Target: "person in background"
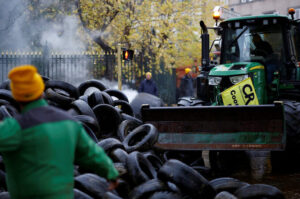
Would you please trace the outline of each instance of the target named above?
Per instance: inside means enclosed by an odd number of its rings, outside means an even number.
[[[190,97],[194,96],[193,80],[191,74],[191,69],[189,68],[185,68],[185,75],[181,80],[179,89],[180,91],[180,95],[178,96],[183,97]]]
[[[50,106],[47,103],[42,97],[45,86],[41,77],[34,66],[27,65],[14,68],[10,71],[8,76],[11,81],[10,85],[13,97],[19,104],[21,108],[21,113],[14,118],[5,118],[0,124],[0,151],[3,158],[6,170],[8,190],[12,199],[69,199],[74,198],[73,194],[74,180],[74,163],[109,180],[110,184],[109,189],[114,189],[117,185],[118,172],[115,168],[110,158],[105,154],[104,150],[95,143],[89,136],[81,125],[77,122],[66,112]]]
[[[152,74],[149,72],[147,72],[146,75],[146,79],[142,81],[139,89],[139,92],[143,92],[151,94],[157,96],[157,88],[155,83],[152,79]]]

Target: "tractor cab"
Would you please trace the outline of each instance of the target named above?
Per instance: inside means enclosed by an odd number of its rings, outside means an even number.
[[[210,100],[217,105],[224,105],[220,93],[244,80],[250,78],[257,96],[258,104],[265,104],[270,103],[279,98],[278,93],[278,89],[283,82],[295,81],[300,78],[297,77],[299,72],[297,66],[297,53],[294,40],[299,37],[299,29],[287,16],[269,15],[253,16],[230,19],[220,23],[219,30],[222,39],[220,64],[209,71],[208,78],[208,83],[211,89]],[[241,105],[248,105],[246,104],[238,104]]]

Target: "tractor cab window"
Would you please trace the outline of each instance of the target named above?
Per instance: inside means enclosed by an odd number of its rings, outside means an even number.
[[[254,20],[249,20],[242,22],[229,22],[223,26],[224,34],[223,36],[221,64],[240,62],[258,62],[262,64],[266,67],[267,74],[272,74],[266,78],[269,83],[274,72],[280,70],[285,62],[285,57],[283,40],[283,29],[281,24],[277,21],[267,20],[266,22],[262,20],[258,22]]]
[[[300,22],[294,27],[293,32],[293,37],[295,45],[296,54],[297,58],[296,56],[298,62],[300,62]]]

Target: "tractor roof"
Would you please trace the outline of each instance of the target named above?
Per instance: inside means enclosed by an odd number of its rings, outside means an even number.
[[[234,18],[230,18],[230,19],[223,21],[225,22],[236,21],[252,19],[262,19],[271,18],[275,18],[290,19],[287,16],[274,14],[267,14],[269,15],[265,15],[251,16],[246,16]]]

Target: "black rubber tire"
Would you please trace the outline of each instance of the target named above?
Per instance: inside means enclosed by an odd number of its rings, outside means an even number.
[[[104,139],[97,143],[98,146],[102,147],[105,152],[109,155],[113,150],[120,148],[120,149],[124,149],[124,147],[122,143],[118,140],[114,138],[107,138],[105,139]]]
[[[120,162],[126,164],[126,161],[128,157],[128,153],[124,150],[120,148],[118,148],[114,150],[110,153],[110,156],[114,163],[115,162]]]
[[[100,127],[97,120],[94,118],[90,116],[86,115],[76,115],[72,117],[76,118],[74,119],[80,122],[85,124],[86,125],[93,131],[97,138],[100,138]]]
[[[91,79],[93,80],[88,80],[82,83],[78,86],[78,90],[80,95],[84,95],[85,92],[88,88],[93,87],[94,87],[100,90],[101,91],[103,91],[107,89],[105,85],[100,81],[95,79]]]
[[[221,191],[226,191],[233,194],[238,189],[244,186],[248,186],[250,184],[241,181],[237,179],[229,177],[223,177],[221,178],[217,178],[210,181],[209,183],[214,189],[218,193],[223,192]]]
[[[168,190],[168,186],[163,182],[157,179],[152,179],[134,188],[131,192],[129,196],[129,199],[142,199],[147,198],[152,194],[155,192],[163,191],[167,191]]]
[[[193,197],[198,198],[213,199],[216,194],[215,190],[211,187],[206,179],[200,174],[187,165],[177,160],[172,159],[168,161],[160,168],[158,172],[157,177],[163,181],[166,182],[170,181],[171,182],[177,185],[179,189]]]
[[[156,176],[156,172],[149,161],[140,153],[136,151],[129,154],[126,163],[126,165],[128,169],[128,173],[130,177],[130,179],[134,185],[138,185],[147,181],[154,178]]]
[[[113,106],[121,106],[122,113],[124,113],[131,116],[134,116],[132,107],[131,106],[128,102],[121,100],[116,100],[113,102]]]
[[[115,162],[114,165],[115,168],[118,172],[119,173],[119,177],[121,177],[121,178],[125,176],[128,172],[127,169],[126,164],[119,162]]]
[[[92,109],[85,101],[81,100],[76,100],[72,102],[71,107],[73,108],[82,115],[87,115],[94,118],[95,119],[97,119]]]
[[[108,93],[110,96],[115,97],[119,100],[125,101],[125,102],[129,103],[129,101],[126,95],[122,92],[116,89],[106,89],[104,92]]]
[[[155,193],[151,195],[148,199],[183,199],[183,198],[180,194],[176,193],[168,192],[155,192]]]
[[[127,120],[136,121],[134,122],[138,124],[141,125],[144,123],[141,121],[141,120],[133,116],[131,116],[125,113],[120,114],[122,115],[122,120]]]
[[[49,88],[45,90],[45,98],[56,103],[59,106],[65,107],[65,110],[69,108],[71,104],[71,103],[76,99],[68,96],[62,95],[56,92],[51,88]]]
[[[300,155],[300,152],[300,106],[300,102],[290,101],[285,101],[284,103],[285,113],[286,127],[287,137],[287,141],[286,146],[288,151],[293,151],[295,150],[299,152]]]
[[[284,195],[283,194],[280,190],[273,186],[264,184],[255,184],[251,185],[242,187],[235,192],[234,195],[239,199],[259,199],[263,198],[274,199],[285,199]]]
[[[0,199],[10,199],[11,198],[9,192],[4,192],[0,193]]]
[[[93,139],[96,144],[98,142],[98,138],[97,137],[90,127],[84,123],[81,123],[84,128],[86,132],[92,139],[92,141]]]
[[[14,117],[20,113],[14,106],[10,105],[4,105],[7,110],[12,117]]]
[[[107,181],[103,178],[96,175],[94,174],[88,173],[76,177],[75,180],[75,188],[89,195],[94,198],[102,198],[102,196],[106,193],[108,186],[108,185]]]
[[[12,117],[12,116],[4,105],[0,106],[0,121],[6,118],[11,117]]]
[[[141,119],[141,115],[140,110],[142,105],[145,104],[149,104],[151,108],[152,107],[159,107],[164,106],[164,102],[159,98],[156,96],[146,93],[139,93],[132,101],[130,104],[131,105],[134,112],[135,117],[138,117],[136,118]]]
[[[96,116],[101,129],[101,137],[104,138],[113,137],[117,135],[118,127],[122,120],[121,119],[121,115],[119,111],[114,107],[110,105],[106,104],[100,104],[93,108],[93,110]]]
[[[103,197],[103,199],[122,199],[122,198],[110,192],[106,192]]]
[[[101,104],[105,104],[102,94],[102,92],[101,92],[97,90],[98,91],[95,91],[91,94],[89,95],[87,101],[88,99],[88,105],[89,103],[90,107],[94,108],[97,105]]]
[[[163,164],[160,158],[151,152],[147,152],[143,153],[144,157],[150,162],[157,172],[160,169]]]
[[[102,94],[103,100],[105,104],[108,104],[113,106],[114,103],[112,97],[107,93],[105,92],[100,93]]]
[[[12,95],[11,91],[3,89],[0,89],[0,99],[2,99],[8,101],[13,107],[14,105],[14,107],[19,109],[19,104],[18,106],[17,100],[16,102]]]
[[[190,166],[204,177],[207,178],[211,178],[212,175],[211,168],[203,166]]]
[[[116,190],[116,191],[120,196],[124,198],[128,198],[128,196],[130,192],[130,188],[129,183],[121,178],[119,179],[119,183],[115,190]]]
[[[2,99],[0,99],[0,105],[10,105],[10,102],[6,100]]]
[[[80,96],[78,99],[82,100],[87,103],[88,103],[88,96],[86,95],[82,95],[84,96]]]
[[[214,199],[239,199],[230,193],[225,191],[221,191],[223,192],[218,193]]]
[[[125,120],[119,125],[118,130],[118,134],[117,132],[118,138],[121,140],[119,141],[123,141],[128,134],[133,130],[140,125],[142,125],[138,123],[134,120]]]
[[[131,152],[137,150],[141,151],[145,151],[151,149],[152,147],[156,142],[158,138],[158,132],[155,126],[151,124],[144,124],[136,128],[124,139],[123,144],[127,152]]]
[[[79,95],[79,93],[76,87],[73,86],[73,85],[63,81],[54,80],[50,80],[46,82],[45,86],[45,90],[49,88],[56,89],[60,89],[68,93],[71,98],[73,98],[78,99]]]
[[[94,199],[85,193],[77,189],[73,189],[74,193],[74,199]]]
[[[271,151],[272,169],[273,171],[286,172],[300,171],[300,159],[296,157],[300,157],[300,106],[300,102],[290,101],[284,101],[284,106],[286,129],[286,147],[285,151]]]
[[[10,90],[10,80],[6,80],[0,84],[0,89]]]

